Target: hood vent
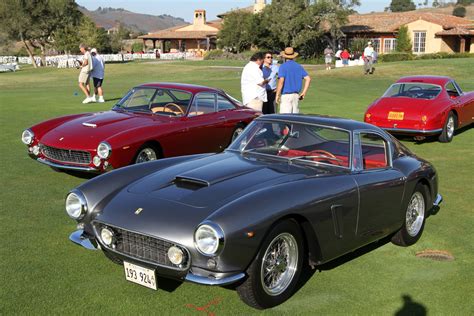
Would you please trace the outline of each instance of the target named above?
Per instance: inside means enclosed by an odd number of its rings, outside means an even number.
[[[195,178],[183,176],[176,176],[173,182],[176,186],[185,188],[189,189],[193,189],[197,190],[197,189],[210,186],[209,182],[204,180]]]

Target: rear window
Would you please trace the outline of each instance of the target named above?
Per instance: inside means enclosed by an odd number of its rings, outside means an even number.
[[[382,97],[389,97],[393,98],[400,97],[420,99],[434,99],[439,95],[441,91],[441,87],[437,85],[431,84],[422,83],[414,82],[409,83],[397,83],[390,86]]]

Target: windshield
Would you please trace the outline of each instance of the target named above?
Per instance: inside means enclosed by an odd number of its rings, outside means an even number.
[[[409,83],[396,83],[390,86],[383,96],[384,97],[400,97],[422,99],[434,99],[439,95],[441,91],[441,87],[437,85],[415,82],[411,82]]]
[[[133,89],[115,105],[115,108],[120,108],[125,110],[146,112],[170,116],[183,116],[186,112],[192,97],[191,93],[179,90],[157,88],[139,87]]]
[[[342,167],[349,168],[350,154],[350,135],[348,131],[325,127],[311,124],[286,122],[266,120],[261,120],[252,122],[239,137],[230,145],[229,150],[234,150],[244,154],[250,153],[268,155],[286,159],[290,162],[303,161],[305,162],[327,164]]]

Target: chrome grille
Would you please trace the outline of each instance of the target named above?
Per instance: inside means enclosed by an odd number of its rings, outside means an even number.
[[[42,154],[47,158],[62,162],[82,164],[89,164],[91,161],[91,156],[89,152],[85,151],[74,150],[62,149],[52,147],[41,144],[40,146]]]
[[[108,226],[103,224],[97,224],[96,229],[99,236],[100,234],[101,228],[106,227],[114,231],[114,243],[111,249],[119,253],[135,258],[143,260],[160,265],[170,267],[177,269],[185,269],[189,260],[189,256],[187,250],[183,247],[164,240],[128,231],[120,228]],[[172,246],[176,246],[183,250],[184,254],[183,264],[179,265],[172,264],[167,255],[168,249]]]

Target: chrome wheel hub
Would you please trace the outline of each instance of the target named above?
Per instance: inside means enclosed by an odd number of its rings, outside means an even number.
[[[274,238],[266,250],[262,261],[261,270],[261,281],[264,291],[271,296],[275,296],[284,292],[292,281],[297,269],[298,261],[298,247],[295,239],[290,233],[283,233]]]
[[[243,128],[237,128],[234,132],[232,136],[232,142],[243,132]]]
[[[448,138],[451,138],[453,136],[454,132],[454,119],[451,115],[448,119],[447,126],[447,134]]]
[[[157,159],[157,155],[156,155],[155,151],[149,148],[143,148],[139,153],[136,159],[135,163],[140,163],[155,160]]]
[[[420,231],[423,224],[425,212],[425,204],[423,196],[420,192],[415,192],[411,198],[407,209],[406,216],[406,227],[408,234],[412,237],[417,236]]]

